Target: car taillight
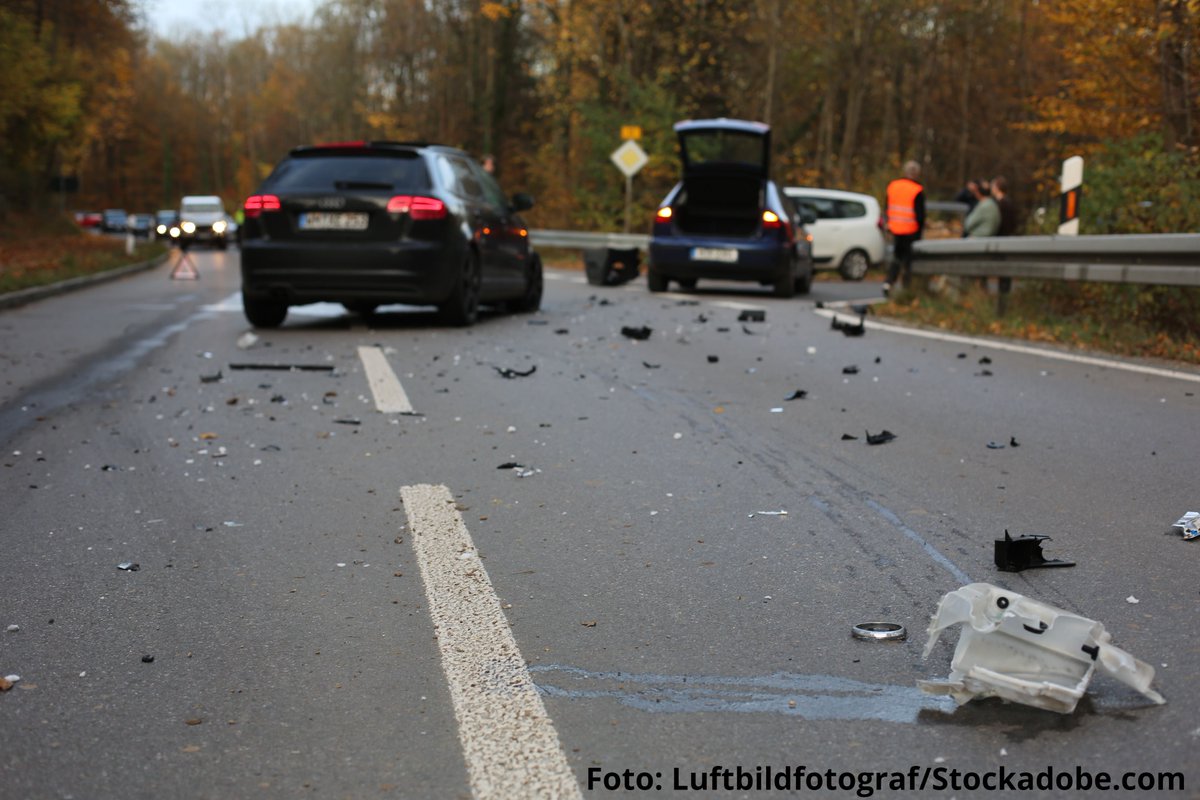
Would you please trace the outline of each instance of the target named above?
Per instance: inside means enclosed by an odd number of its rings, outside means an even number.
[[[387,209],[389,213],[403,214],[408,213],[413,220],[433,220],[445,218],[447,214],[446,204],[441,200],[433,197],[400,195],[392,197],[388,202]]]
[[[885,230],[885,217],[881,214],[877,220],[877,226],[881,232]]]
[[[657,210],[655,218],[655,223],[662,223],[669,222],[673,216],[673,209],[669,206],[665,206]]]
[[[781,231],[789,241],[791,238],[791,228],[780,216],[771,210],[767,209],[762,212],[762,227],[764,231]]]
[[[281,204],[279,198],[274,195],[255,195],[247,198],[244,204],[243,208],[246,218],[258,218],[263,211],[277,211],[281,209]]]

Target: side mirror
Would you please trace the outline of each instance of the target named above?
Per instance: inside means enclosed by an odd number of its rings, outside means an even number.
[[[511,202],[511,207],[513,211],[519,212],[531,209],[534,205],[534,198],[529,193],[519,192],[512,195]]]

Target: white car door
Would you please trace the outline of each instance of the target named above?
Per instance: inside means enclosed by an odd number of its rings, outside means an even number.
[[[794,201],[805,204],[816,213],[817,221],[806,226],[807,230],[813,235],[813,255],[815,260],[821,263],[838,262],[845,249],[845,223],[840,217],[836,200],[813,194],[801,193],[792,196]]]

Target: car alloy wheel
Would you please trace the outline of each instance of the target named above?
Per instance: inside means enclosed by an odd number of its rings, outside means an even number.
[[[869,271],[870,263],[866,253],[858,248],[847,253],[843,258],[838,271],[844,279],[854,281],[861,281]]]

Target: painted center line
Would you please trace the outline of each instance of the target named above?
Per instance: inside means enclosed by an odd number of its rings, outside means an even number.
[[[440,485],[412,485],[400,489],[438,643],[443,670],[447,678],[474,799],[579,798],[583,797],[561,746],[558,735],[526,667],[489,578],[448,487]]]
[[[358,350],[377,409],[384,413],[414,414],[414,410],[401,384],[388,363],[385,355],[379,347],[369,346],[359,346]]]

